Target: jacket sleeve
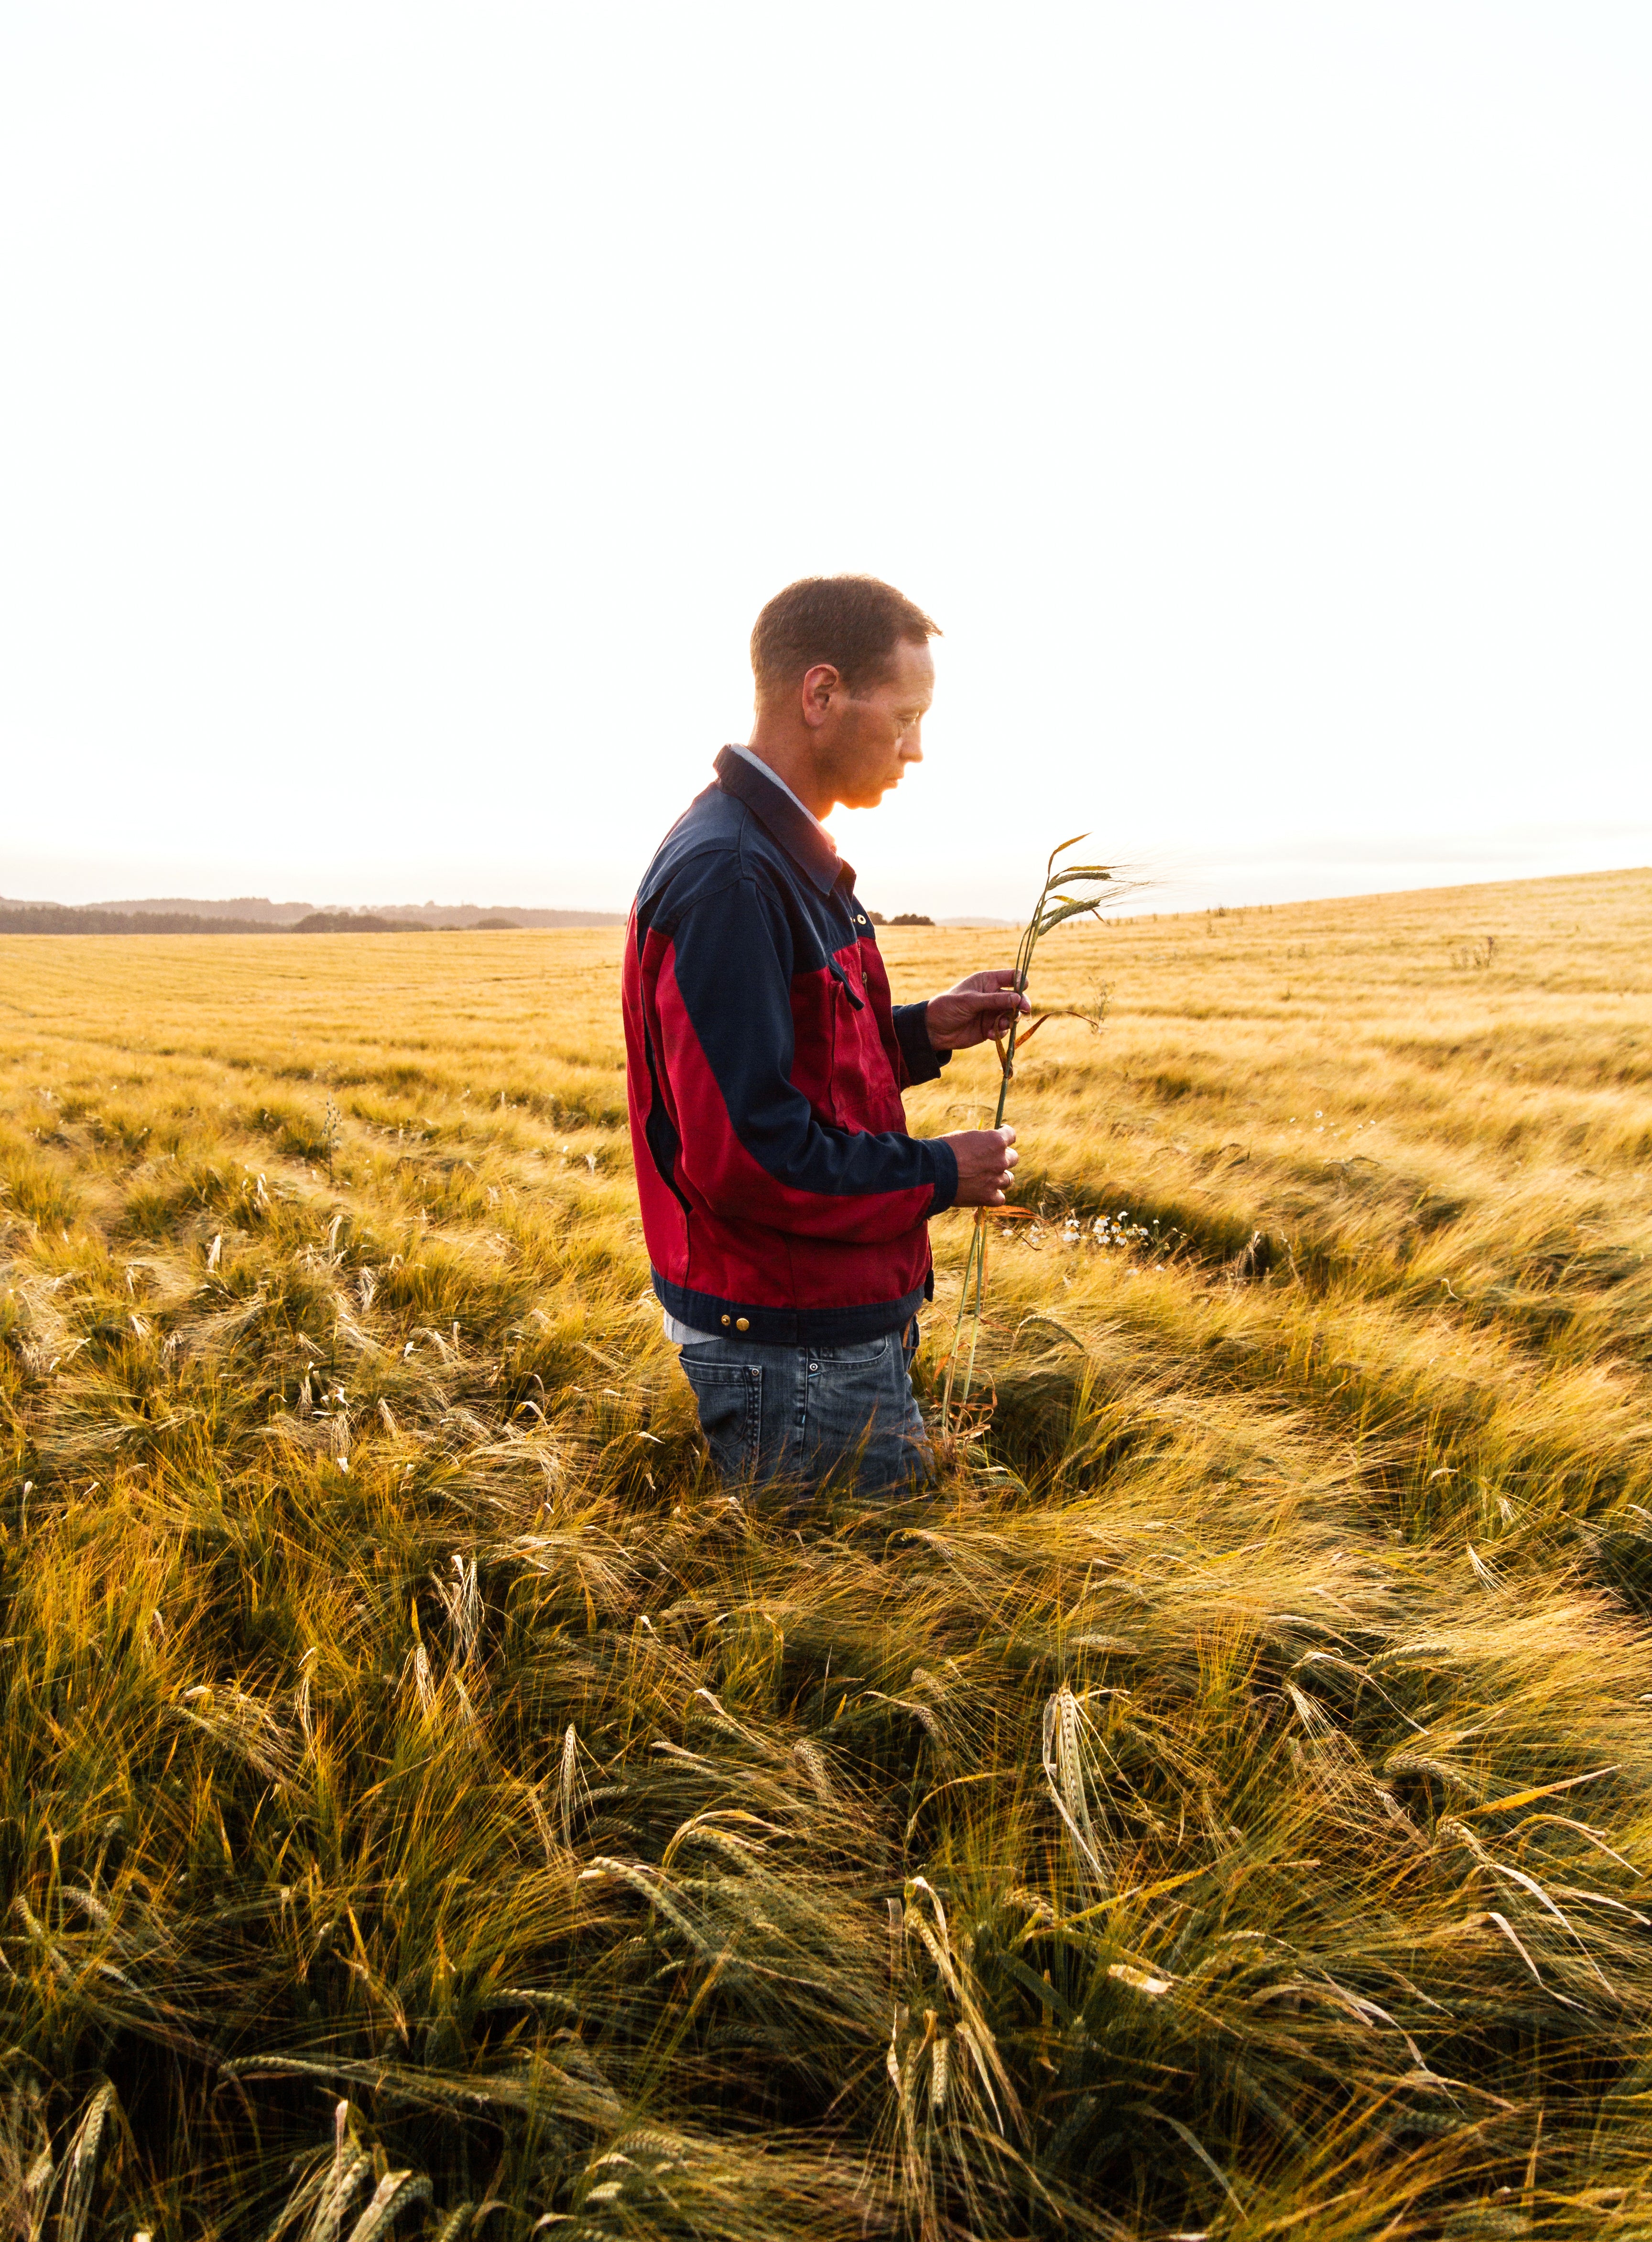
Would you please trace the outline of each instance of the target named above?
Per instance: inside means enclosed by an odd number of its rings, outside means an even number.
[[[900,1133],[854,1131],[824,1122],[791,1078],[794,1057],[791,930],[779,901],[749,876],[696,902],[678,921],[657,986],[661,1061],[670,1079],[682,1141],[680,1169],[685,1181],[717,1211],[795,1233],[872,1245],[898,1237],[955,1199],[958,1166],[950,1145]]]

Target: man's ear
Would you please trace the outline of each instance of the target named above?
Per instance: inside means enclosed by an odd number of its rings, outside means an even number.
[[[834,666],[827,662],[813,666],[805,675],[801,682],[800,704],[803,719],[810,727],[817,728],[826,722],[830,712],[833,695],[841,691],[842,677]]]

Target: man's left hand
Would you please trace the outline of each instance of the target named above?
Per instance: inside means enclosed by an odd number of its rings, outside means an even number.
[[[1033,1010],[1027,997],[1015,990],[1016,974],[1013,969],[987,969],[968,976],[951,990],[929,999],[926,1018],[929,1042],[937,1051],[967,1049],[1007,1031],[1013,1019]]]

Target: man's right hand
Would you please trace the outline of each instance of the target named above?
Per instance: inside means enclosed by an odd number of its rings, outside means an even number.
[[[998,1129],[947,1133],[939,1140],[951,1146],[958,1161],[959,1180],[955,1205],[994,1206],[1004,1205],[1019,1156],[1013,1148],[1016,1131],[1007,1124]]]

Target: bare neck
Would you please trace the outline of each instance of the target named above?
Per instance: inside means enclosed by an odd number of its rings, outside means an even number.
[[[746,748],[777,775],[819,820],[826,818],[836,799],[822,783],[816,769],[813,736],[806,728],[759,710]]]

